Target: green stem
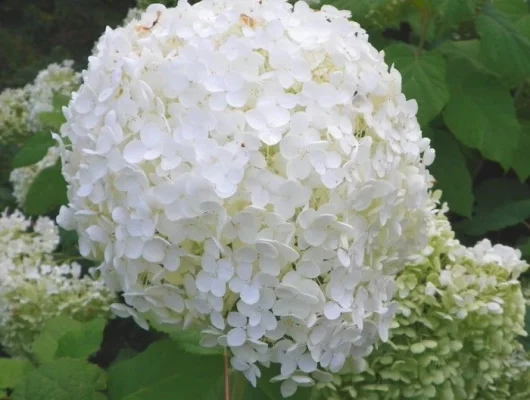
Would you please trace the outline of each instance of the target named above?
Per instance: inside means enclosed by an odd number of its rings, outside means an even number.
[[[246,380],[244,376],[241,372],[235,372],[232,377],[232,379],[231,400],[242,400],[244,395],[246,383]]]

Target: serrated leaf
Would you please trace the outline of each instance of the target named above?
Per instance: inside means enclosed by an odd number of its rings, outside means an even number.
[[[28,138],[28,139],[16,154],[13,160],[12,165],[13,168],[19,168],[34,164],[41,160],[46,154],[49,147],[53,146],[55,142],[50,133],[46,132],[38,132]]]
[[[33,182],[28,191],[24,205],[24,210],[27,215],[43,215],[67,203],[66,187],[66,183],[62,175],[60,161],[54,166],[43,169]]]
[[[497,231],[507,227],[519,224],[530,218],[530,199],[525,200],[521,200],[503,204],[496,207],[485,212],[478,213],[470,220],[464,221],[455,225],[458,229],[467,234],[473,236],[479,236],[491,231]]]
[[[10,389],[14,388],[23,377],[27,373],[32,370],[33,366],[29,361],[24,359],[8,358],[0,358],[0,389]]]
[[[522,130],[519,139],[519,143],[514,152],[513,157],[512,166],[516,173],[519,178],[523,181],[530,177],[530,121],[521,121]]]
[[[212,384],[223,376],[223,357],[208,355],[196,355],[185,352],[171,340],[163,340],[153,344],[144,352],[128,360],[115,364],[109,368],[109,386],[108,395],[110,400],[174,400],[176,395],[181,400],[194,400],[205,399],[210,393]]]
[[[446,63],[443,57],[439,53],[433,52],[424,52],[420,55],[416,57],[415,50],[412,46],[402,44],[390,45],[385,50],[385,59],[389,64],[394,63],[396,68],[400,71],[403,81],[403,91],[408,99],[415,99],[418,104],[418,119],[421,125],[425,125],[439,113],[445,105],[449,99],[449,90],[446,81]]]
[[[474,11],[477,5],[477,0],[432,0],[431,3],[434,11],[439,18],[439,31],[444,32],[464,21],[471,19],[474,13]]]
[[[79,322],[64,316],[60,316],[45,322],[40,334],[36,339],[32,345],[32,352],[34,356],[39,363],[45,363],[54,360],[60,338],[67,333],[74,330],[79,329],[82,324]]]
[[[488,67],[502,75],[510,79],[510,82],[516,82],[530,77],[530,40],[523,36],[506,15],[489,4],[485,4],[483,8],[483,12],[477,19],[475,24],[477,31],[481,37],[481,58]]]
[[[98,318],[85,323],[81,323],[79,327],[71,330],[62,335],[59,339],[55,358],[73,358],[86,359],[91,355],[95,353],[99,350],[103,337],[106,322],[103,318]]]
[[[56,111],[52,111],[48,112],[43,112],[38,115],[39,119],[43,126],[54,131],[58,131],[60,127],[65,121],[64,115],[60,112]]]
[[[96,400],[104,399],[102,393],[98,393],[106,388],[106,383],[105,372],[96,366],[81,360],[65,359],[60,359],[44,365],[28,373],[19,383],[15,388],[11,400]]]
[[[461,151],[457,141],[449,132],[435,131],[432,137],[432,146],[436,152],[435,160],[430,169],[437,182],[437,187],[443,191],[442,200],[447,202],[451,210],[456,213],[463,216],[469,217],[471,216],[474,199],[472,188],[472,178],[467,166],[465,158]]]
[[[443,118],[445,123],[458,140],[467,146],[479,150],[485,158],[498,162],[506,169],[510,167],[513,161],[512,155],[519,141],[521,127],[517,119],[513,100],[508,89],[493,77],[482,73],[463,60],[450,58],[448,64],[448,80],[451,93],[451,98],[443,112]]]

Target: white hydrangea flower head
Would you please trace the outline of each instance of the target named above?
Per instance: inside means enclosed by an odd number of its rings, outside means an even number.
[[[23,206],[28,192],[35,179],[40,173],[44,169],[55,165],[59,159],[59,148],[56,146],[51,146],[48,150],[45,156],[38,162],[29,166],[13,169],[10,174],[10,181],[13,187],[13,194],[18,204]]]
[[[31,345],[40,332],[45,322],[60,315],[66,315],[80,321],[84,321],[108,315],[110,306],[116,299],[108,289],[102,280],[87,275],[81,276],[81,266],[77,263],[56,263],[52,254],[59,242],[59,234],[57,226],[49,218],[41,217],[32,224],[19,210],[9,215],[6,211],[0,215],[0,273],[2,277],[0,284],[0,346],[12,356],[26,356],[31,353]]]
[[[29,85],[24,88],[13,89],[7,88],[0,93],[0,144],[20,143],[29,133],[30,129],[28,125],[28,113]]]
[[[503,245],[493,245],[485,239],[469,249],[457,241],[442,208],[433,218],[429,230],[430,243],[418,258],[418,263],[406,267],[398,276],[398,313],[391,327],[389,342],[380,344],[362,363],[349,363],[333,381],[321,386],[325,399],[400,400],[406,398],[451,400],[526,399],[530,393],[528,382],[530,371],[530,360],[518,339],[527,335],[524,326],[526,304],[518,278],[529,266],[522,260],[520,251]]]
[[[81,75],[73,69],[73,60],[65,60],[60,63],[52,63],[39,72],[33,83],[29,86],[28,121],[31,131],[40,130],[42,125],[39,118],[39,114],[43,112],[48,112],[53,110],[52,100],[54,92],[68,96],[79,87]]]
[[[417,102],[407,101],[401,91],[401,77],[369,43],[366,32],[348,19],[349,13],[327,6],[316,12],[302,1],[293,6],[284,0],[205,0],[192,6],[182,0],[175,9],[152,4],[140,20],[114,30],[108,28],[83,74],[83,83],[64,112],[67,120],[60,133],[70,141],[63,149],[63,173],[68,183],[69,204],[57,218],[62,227],[78,231],[82,255],[103,260],[100,269],[110,287],[123,293],[124,303],[113,308],[121,316],[132,316],[145,328],[149,321],[169,327],[204,326],[204,344],[230,347],[233,367],[243,372],[254,385],[260,374],[258,365],[282,364],[283,395],[291,395],[298,384],[305,385],[340,369],[347,358],[366,356],[379,336],[386,339],[394,310],[391,301],[397,272],[426,245],[431,177],[426,168],[435,157],[427,139],[422,137],[416,118]]]

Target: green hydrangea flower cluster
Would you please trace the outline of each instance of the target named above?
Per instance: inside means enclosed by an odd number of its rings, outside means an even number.
[[[29,133],[28,109],[29,93],[29,85],[24,88],[14,89],[6,89],[0,93],[0,144],[8,145],[9,144],[17,144],[23,142]]]
[[[59,64],[55,63],[40,71],[34,81],[23,88],[14,89],[8,88],[0,93],[0,144],[22,144],[28,136],[42,128],[39,114],[43,112],[52,111],[53,107],[52,101],[54,92],[69,96],[80,84],[81,76],[73,68],[73,61],[66,60]]]
[[[0,281],[0,344],[3,350],[13,356],[22,356],[29,355],[33,341],[40,332],[45,322],[53,318],[63,315],[82,322],[95,318],[109,315],[110,304],[115,301],[114,295],[107,289],[102,280],[96,279],[90,275],[82,274],[80,265],[76,263],[57,263],[53,257],[53,252],[59,242],[59,234],[57,226],[49,218],[41,217],[34,224],[17,211],[10,215],[5,212],[0,215],[0,273],[2,277]]]
[[[389,342],[380,344],[366,359],[350,363],[332,382],[325,385],[322,394],[329,400],[353,398],[365,400],[418,399],[464,400],[475,399],[530,399],[530,371],[528,358],[517,339],[526,335],[524,328],[525,302],[518,277],[529,266],[520,259],[520,252],[510,247],[494,245],[485,240],[468,249],[456,240],[442,209],[433,220],[430,232],[430,244],[418,262],[407,267],[398,277],[398,311],[391,330]]]

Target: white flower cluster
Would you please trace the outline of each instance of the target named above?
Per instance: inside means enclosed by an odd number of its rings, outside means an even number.
[[[282,394],[291,395],[296,389],[341,368],[348,356],[363,357],[379,337],[386,339],[393,312],[394,276],[411,256],[425,246],[431,176],[425,168],[435,157],[415,118],[418,105],[401,94],[401,77],[369,43],[366,32],[348,19],[349,13],[327,6],[315,12],[303,1],[293,6],[284,0],[205,0],[192,6],[182,0],[175,9],[152,4],[140,20],[104,34],[83,75],[83,84],[71,99],[61,133],[70,142],[63,150],[63,173],[68,183],[69,206],[62,209],[57,221],[65,228],[78,230],[81,255],[103,260],[100,269],[110,287],[123,293],[125,304],[115,306],[116,314],[133,317],[145,328],[148,320],[170,327],[194,324],[206,326],[204,344],[229,346],[233,356],[230,363],[254,384],[260,373],[257,364],[281,363]]]
[[[28,123],[31,131],[36,131],[41,129],[42,125],[39,118],[39,113],[53,111],[53,106],[52,101],[54,92],[68,96],[79,87],[81,76],[73,68],[73,60],[66,60],[59,64],[54,63],[39,72],[33,83],[29,85],[28,118]]]
[[[28,85],[24,88],[14,89],[5,89],[0,94],[0,144],[9,144],[13,142],[18,142],[24,139],[27,135],[29,131],[28,120]]]
[[[59,242],[58,228],[49,218],[41,217],[33,224],[18,211],[9,215],[5,212],[0,215],[0,273],[2,277],[0,281],[0,344],[5,351],[12,355],[26,355],[30,353],[31,345],[47,320],[64,315],[83,321],[108,314],[110,305],[116,299],[101,281],[87,276],[81,276],[81,266],[76,263],[62,263],[58,265],[51,256]]]
[[[322,384],[324,397],[329,400],[341,399],[400,400],[405,398],[466,400],[471,399],[526,399],[530,393],[528,377],[530,373],[529,359],[518,340],[527,334],[524,329],[525,301],[518,278],[529,266],[522,260],[520,251],[503,245],[493,245],[486,239],[471,247],[466,247],[454,238],[454,232],[444,214],[445,207],[431,221],[429,231],[430,242],[419,257],[418,263],[407,266],[398,276],[398,312],[390,330],[389,342],[380,344],[363,362],[346,366],[332,383]]]

